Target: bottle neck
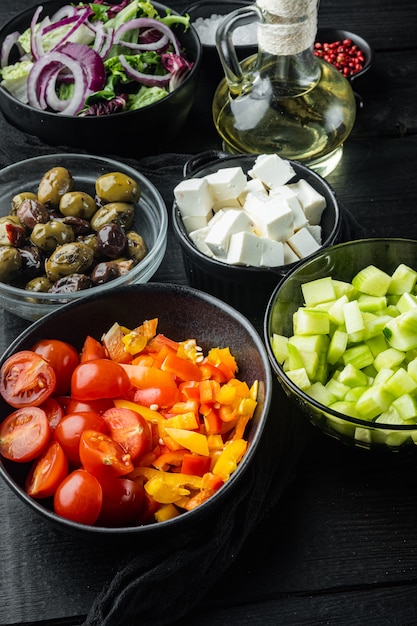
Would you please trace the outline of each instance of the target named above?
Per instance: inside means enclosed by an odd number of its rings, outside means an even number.
[[[320,76],[320,67],[313,53],[313,48],[317,31],[317,24],[318,4],[317,0],[257,0],[256,4],[261,13],[262,18],[258,25],[258,49],[263,58],[262,66],[269,68],[270,73],[273,66],[274,80],[280,82],[285,82],[291,90],[304,90],[309,88],[317,82]]]

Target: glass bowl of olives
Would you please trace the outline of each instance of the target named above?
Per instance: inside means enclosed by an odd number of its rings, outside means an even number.
[[[168,222],[166,206],[162,197],[153,184],[138,171],[120,162],[98,156],[71,154],[56,154],[27,159],[0,170],[0,306],[25,319],[34,321],[62,305],[88,295],[101,293],[122,285],[147,282],[157,270],[165,254]]]

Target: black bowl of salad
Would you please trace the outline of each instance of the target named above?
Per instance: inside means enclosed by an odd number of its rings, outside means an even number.
[[[8,121],[22,131],[37,136],[50,145],[71,146],[98,154],[111,153],[126,156],[154,154],[166,150],[184,127],[196,93],[202,50],[200,41],[187,16],[182,16],[163,4],[136,0],[124,0],[120,3],[71,3],[64,0],[54,0],[26,10],[7,23],[0,31],[1,70],[0,91],[0,108]]]

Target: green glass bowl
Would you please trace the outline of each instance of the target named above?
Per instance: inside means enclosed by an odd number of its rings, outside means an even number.
[[[302,390],[289,378],[275,356],[272,348],[271,339],[274,333],[290,337],[293,333],[293,313],[304,303],[301,284],[327,276],[340,280],[349,282],[361,269],[372,264],[391,275],[401,262],[417,270],[417,241],[397,238],[378,238],[357,240],[333,246],[319,252],[295,268],[278,284],[269,301],[264,318],[264,337],[271,365],[280,383],[288,397],[304,412],[310,421],[324,433],[352,446],[367,449],[385,449],[395,451],[406,449],[417,449],[417,425],[396,425],[372,422],[343,414],[329,408],[317,401]]]

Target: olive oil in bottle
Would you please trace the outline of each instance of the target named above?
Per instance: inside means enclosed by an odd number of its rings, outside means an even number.
[[[213,119],[226,151],[233,153],[276,153],[281,157],[299,161],[325,175],[334,169],[341,157],[344,142],[351,132],[355,120],[356,106],[354,95],[349,82],[334,66],[316,57],[312,51],[317,27],[317,0],[258,0],[257,6],[237,10],[223,21],[217,32],[217,46],[225,74],[215,93],[213,103]],[[258,54],[239,63],[232,46],[229,31],[255,17],[259,20],[258,31]],[[283,14],[271,13],[272,9]]]

